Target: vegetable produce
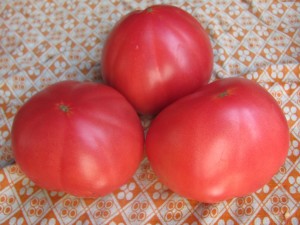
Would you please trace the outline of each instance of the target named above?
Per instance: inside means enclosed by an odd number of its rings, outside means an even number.
[[[211,76],[213,65],[213,53],[209,37],[198,21],[191,15],[179,8],[167,5],[154,5],[142,11],[134,11],[126,16],[120,21],[116,25],[108,37],[103,49],[101,66],[104,80],[119,91],[130,101],[137,111],[143,114],[154,114],[175,100],[192,92],[209,81]]]
[[[12,129],[12,146],[16,161],[24,173],[39,186],[50,190],[63,191],[81,197],[95,197],[105,195],[113,191],[128,181],[135,172],[143,156],[143,150],[144,136],[140,121],[134,109],[122,95],[112,88],[99,83],[70,81],[64,81],[53,85],[36,94],[21,107],[15,118]]]
[[[177,101],[164,109],[153,121],[146,138],[146,151],[152,168],[164,184],[174,191],[188,198],[192,198],[201,202],[213,203],[239,196],[243,196],[255,191],[271,180],[272,176],[276,173],[284,162],[289,148],[289,129],[285,117],[277,103],[269,93],[255,82],[240,78],[229,78],[213,82],[200,90]]]

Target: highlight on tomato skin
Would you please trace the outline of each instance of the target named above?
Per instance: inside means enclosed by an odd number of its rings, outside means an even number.
[[[241,78],[226,78],[211,83],[195,92],[176,101],[162,110],[152,122],[146,137],[146,153],[153,169],[160,180],[173,191],[185,197],[207,203],[214,203],[249,194],[257,190],[270,181],[284,163],[289,147],[289,128],[285,116],[274,98],[263,88],[255,82]]]
[[[212,75],[213,63],[213,52],[211,43],[208,35],[199,22],[192,15],[177,7],[168,5],[155,5],[143,10],[133,11],[121,19],[114,27],[105,41],[101,58],[101,68],[103,77],[106,83],[120,91],[131,103],[138,112],[145,115],[154,115],[171,103],[177,99],[193,92],[202,86],[208,83]]]
[[[52,85],[31,97],[19,110],[14,120],[12,128],[12,149],[17,163],[25,174],[40,187],[55,191],[62,191],[80,197],[96,197],[103,196],[112,192],[124,184],[132,177],[142,160],[144,149],[144,136],[142,127],[137,113],[127,100],[118,92],[109,86],[93,82],[63,81]]]

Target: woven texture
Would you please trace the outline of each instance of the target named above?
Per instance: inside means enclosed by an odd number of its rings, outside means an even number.
[[[164,224],[216,224],[220,225],[243,224],[300,224],[300,89],[300,3],[296,1],[238,0],[163,1],[77,0],[17,0],[11,1],[1,0],[0,5],[0,184],[0,224]],[[167,189],[155,176],[146,157],[142,162],[137,172],[129,182],[111,194],[97,199],[89,199],[77,198],[64,193],[51,192],[38,187],[23,174],[14,162],[11,147],[11,126],[17,110],[36,92],[53,83],[63,80],[86,80],[101,81],[100,60],[103,43],[113,26],[122,16],[135,9],[142,9],[150,5],[163,3],[175,5],[187,11],[199,20],[210,36],[214,51],[214,71],[212,80],[225,77],[240,76],[256,81],[268,90],[278,102],[284,112],[290,128],[290,148],[285,163],[271,181],[261,189],[251,195],[214,204],[205,204],[183,198]],[[150,121],[143,117],[143,124],[146,130]]]

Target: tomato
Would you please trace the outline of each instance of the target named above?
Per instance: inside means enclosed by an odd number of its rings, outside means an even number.
[[[81,197],[95,197],[105,195],[113,191],[128,181],[135,172],[143,156],[144,134],[139,118],[134,109],[122,95],[110,87],[99,83],[72,81],[64,81],[53,85],[36,94],[21,107],[14,120],[12,130],[12,148],[16,161],[24,173],[39,186],[49,190],[62,191]]]
[[[182,98],[164,109],[154,120],[149,129],[146,139],[146,152],[153,170],[165,185],[182,196],[203,202],[212,203],[233,198],[237,196],[243,196],[255,191],[271,180],[272,176],[276,173],[284,162],[289,148],[289,130],[286,119],[277,103],[269,93],[255,82],[240,78],[227,78],[212,83],[192,94]]]
[[[179,8],[167,5],[154,5],[142,11],[134,11],[126,16],[118,22],[109,35],[104,45],[101,64],[103,77],[106,82],[121,92],[132,104],[139,113],[152,115],[156,113],[175,100],[192,92],[209,81],[211,76],[213,65],[213,53],[210,41],[206,32],[198,21],[191,15]]]

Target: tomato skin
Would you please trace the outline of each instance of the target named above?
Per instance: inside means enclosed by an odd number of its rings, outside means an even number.
[[[129,14],[120,21],[114,28],[107,39],[103,49],[101,65],[103,78],[110,85],[114,87],[118,90],[130,101],[137,111],[143,114],[154,114],[175,100],[192,92],[209,81],[211,76],[213,65],[213,53],[210,41],[206,32],[195,18],[186,12],[177,7],[166,5],[156,5],[141,11],[135,11]]]
[[[239,196],[243,196],[255,191],[271,180],[285,160],[289,146],[289,130],[286,119],[277,103],[270,94],[256,83],[242,78],[228,78],[211,83],[194,93],[179,100],[167,107],[155,118],[150,127],[146,139],[146,153],[154,171],[165,185],[182,196],[204,202],[213,203]]]
[[[135,172],[143,156],[144,135],[142,127],[138,116],[134,109],[122,95],[110,87],[99,83],[72,81],[63,81],[55,84],[38,93],[22,106],[15,117],[12,129],[12,146],[15,159],[24,173],[39,186],[50,190],[63,191],[81,197],[96,197],[105,195],[113,191],[128,181]]]

